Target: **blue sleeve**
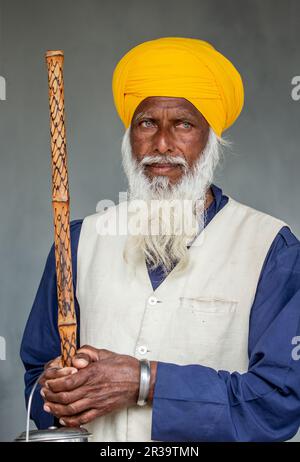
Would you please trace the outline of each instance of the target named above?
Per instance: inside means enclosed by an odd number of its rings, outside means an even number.
[[[60,341],[57,324],[58,318],[56,274],[55,263],[54,243],[49,253],[44,270],[33,305],[26,325],[22,340],[20,353],[25,369],[25,398],[27,406],[30,393],[33,386],[39,375],[43,372],[44,366],[47,362],[55,358],[61,354],[60,345]],[[40,394],[40,387],[39,384],[34,392],[31,411],[31,417],[39,429],[47,428],[54,424],[54,417],[43,410],[43,400]],[[76,288],[77,254],[78,243],[82,220],[73,220],[70,227],[71,233],[71,246],[73,278],[74,295]],[[79,307],[75,295],[75,306],[78,324],[78,345],[79,343]]]
[[[251,313],[249,329],[249,367],[246,373],[219,371],[200,365],[189,365],[183,366],[159,362],[153,400],[152,429],[152,439],[160,441],[284,441],[294,436],[300,425],[300,366],[299,355],[291,354],[296,345],[291,344],[295,337],[300,335],[299,323],[300,319],[300,243],[288,227],[283,227],[276,237],[269,251],[262,269]]]

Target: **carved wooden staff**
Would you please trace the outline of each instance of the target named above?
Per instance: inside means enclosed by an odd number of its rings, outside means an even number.
[[[52,202],[54,218],[54,235],[57,285],[58,307],[58,326],[61,343],[62,362],[64,366],[70,366],[72,358],[76,351],[76,332],[77,328],[72,277],[71,243],[70,236],[70,210],[67,159],[64,108],[64,92],[63,69],[64,54],[63,51],[49,51],[45,54],[48,71],[49,96],[50,118],[50,133],[52,168]]]

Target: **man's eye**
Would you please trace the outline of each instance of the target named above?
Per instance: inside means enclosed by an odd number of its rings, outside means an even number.
[[[183,128],[187,129],[191,127],[192,126],[190,122],[185,121],[183,122],[179,125],[183,126]]]
[[[141,122],[141,126],[146,127],[146,128],[153,127],[153,122],[149,120],[145,120]]]

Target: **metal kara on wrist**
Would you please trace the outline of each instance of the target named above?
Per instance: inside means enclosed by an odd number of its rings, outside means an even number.
[[[137,402],[137,405],[142,406],[146,405],[147,403],[148,398],[150,390],[150,380],[151,376],[150,361],[146,359],[142,359],[144,360],[140,360],[140,381],[139,394]]]

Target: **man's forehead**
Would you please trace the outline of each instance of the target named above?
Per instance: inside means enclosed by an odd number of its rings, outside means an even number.
[[[162,110],[166,110],[170,111],[173,115],[184,116],[189,116],[194,117],[201,118],[201,114],[195,106],[190,102],[184,98],[174,97],[147,97],[140,103],[136,110],[134,116],[134,120],[143,116],[154,116],[159,114]]]

